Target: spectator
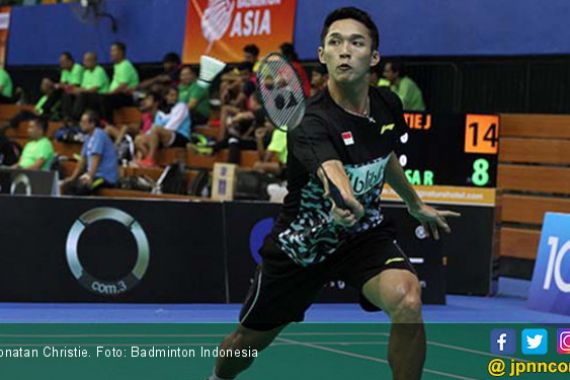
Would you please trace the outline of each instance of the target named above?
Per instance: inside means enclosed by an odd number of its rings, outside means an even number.
[[[14,103],[13,94],[13,86],[12,81],[8,72],[4,68],[0,67],[0,103]]]
[[[319,93],[326,87],[328,79],[328,73],[327,69],[325,65],[319,65],[311,72],[311,97]]]
[[[144,92],[149,91],[156,91],[161,92],[172,86],[177,84],[179,80],[181,68],[181,60],[178,54],[173,52],[165,54],[162,61],[163,69],[162,73],[154,77],[141,82],[138,86],[137,89]]]
[[[180,72],[180,83],[178,87],[179,91],[179,100],[187,104],[188,105],[192,121],[192,125],[203,125],[208,123],[210,116],[209,89],[203,87],[197,82],[198,74],[194,69],[189,66],[184,66]]]
[[[106,94],[104,99],[105,117],[108,122],[112,121],[114,111],[119,108],[133,105],[133,91],[139,83],[139,77],[137,72],[132,64],[126,57],[126,46],[121,42],[115,42],[111,47],[111,59],[114,63],[114,71],[108,94]]]
[[[184,103],[178,101],[179,95],[177,87],[171,87],[167,92],[165,96],[166,106],[170,108],[168,113],[158,111],[156,115],[152,129],[146,135],[139,135],[135,141],[138,157],[145,157],[137,162],[140,166],[147,167],[156,167],[156,151],[161,147],[165,148],[174,147],[186,147],[190,139],[191,121],[188,106]]]
[[[113,187],[116,183],[118,179],[118,160],[116,151],[112,141],[106,133],[97,126],[99,120],[97,115],[94,111],[88,110],[81,116],[80,125],[82,130],[87,136],[81,152],[81,157],[72,175],[67,178],[63,181],[63,193],[70,195],[89,195],[104,187]]]
[[[265,173],[269,173],[278,176],[283,176],[287,161],[287,133],[279,129],[275,128],[267,121],[265,127],[257,129],[255,134],[257,143],[257,149],[259,154],[260,160],[254,164],[254,170]],[[272,136],[269,145],[265,149],[265,139],[268,132]]]
[[[60,83],[56,86],[59,88],[64,88],[68,92],[74,88],[80,86],[82,79],[84,70],[82,66],[76,63],[75,62],[71,53],[67,52],[63,52],[60,57],[59,61],[61,70]]]
[[[82,81],[80,86],[73,91],[76,97],[72,113],[73,120],[78,121],[82,114],[88,109],[94,110],[100,115],[104,112],[102,96],[107,93],[109,89],[109,79],[106,72],[101,66],[97,64],[97,55],[93,52],[87,52],[84,56],[83,63],[85,68]]]
[[[283,43],[280,47],[281,52],[284,57],[290,62],[299,76],[303,85],[305,96],[310,96],[311,88],[307,73],[306,72],[300,63],[296,52],[293,45],[290,43]]]
[[[425,106],[421,90],[412,79],[405,75],[404,67],[402,63],[398,61],[388,61],[384,67],[384,76],[390,83],[390,88],[399,96],[402,101],[404,111],[425,111]]]
[[[117,146],[119,145],[125,136],[135,137],[141,134],[145,134],[151,130],[155,118],[162,101],[162,96],[156,92],[148,92],[141,102],[139,108],[142,114],[142,119],[140,124],[132,126],[124,125],[119,128],[112,125],[106,125],[105,130],[114,141]]]
[[[41,83],[41,89],[42,96],[37,102],[33,111],[27,110],[22,110],[10,120],[9,125],[13,128],[17,128],[20,122],[36,118],[40,116],[46,120],[59,120],[60,117],[61,95],[55,88],[55,84],[50,78],[44,78]]]
[[[18,163],[12,167],[32,170],[41,170],[48,171],[54,156],[54,150],[50,140],[46,137],[47,127],[47,122],[43,119],[36,117],[28,121],[28,137],[30,141],[26,144],[19,159]]]
[[[244,56],[244,62],[249,62],[253,64],[253,72],[257,72],[257,70],[259,66],[259,55],[260,51],[258,47],[254,44],[248,44],[243,48]]]

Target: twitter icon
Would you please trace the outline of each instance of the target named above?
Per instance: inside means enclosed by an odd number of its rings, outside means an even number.
[[[544,329],[524,329],[522,332],[522,340],[521,345],[523,354],[532,355],[543,355],[547,353],[548,349],[548,332]]]

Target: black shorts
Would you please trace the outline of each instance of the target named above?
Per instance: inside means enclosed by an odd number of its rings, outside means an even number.
[[[170,143],[167,147],[173,148],[178,147],[184,147],[184,149],[189,142],[189,139],[182,135],[182,134],[175,132],[173,138],[170,142]]]
[[[375,311],[379,310],[364,297],[361,291],[366,282],[384,270],[389,269],[404,269],[416,274],[411,263],[396,242],[393,231],[377,228],[351,238],[343,243],[333,255],[321,263],[303,267],[292,261],[276,244],[272,236],[267,237],[260,252],[263,259],[256,272],[255,277],[240,313],[240,324],[254,330],[266,331],[291,322],[303,321],[305,312],[314,301],[325,284],[333,280],[342,280],[361,292],[360,299],[361,307],[367,311]]]

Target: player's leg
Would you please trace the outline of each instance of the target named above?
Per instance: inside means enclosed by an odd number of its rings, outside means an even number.
[[[415,274],[405,269],[385,269],[365,283],[362,289],[363,295],[373,304],[382,309],[390,316],[392,323],[390,339],[388,349],[388,359],[393,372],[393,379],[398,380],[420,380],[426,353],[426,340],[421,311],[421,287]]]
[[[225,350],[242,350],[244,349],[251,350],[255,349],[259,352],[269,346],[285,326],[281,326],[267,331],[258,331],[247,328],[240,324],[235,331],[226,337],[221,344],[220,349]],[[219,356],[216,362],[215,370],[215,374],[218,378],[225,379],[232,379],[245,370],[250,367],[254,360],[254,357],[225,357]]]

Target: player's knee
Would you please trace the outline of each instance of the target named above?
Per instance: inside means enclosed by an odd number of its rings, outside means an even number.
[[[240,329],[232,334],[230,337],[230,344],[233,349],[254,349],[260,351],[268,347],[272,340],[263,334],[265,333],[259,332],[245,331]]]
[[[394,293],[389,297],[390,301],[385,304],[384,307],[394,322],[407,323],[413,323],[421,321],[421,291],[419,283],[416,281],[405,281],[401,284],[394,287]]]

